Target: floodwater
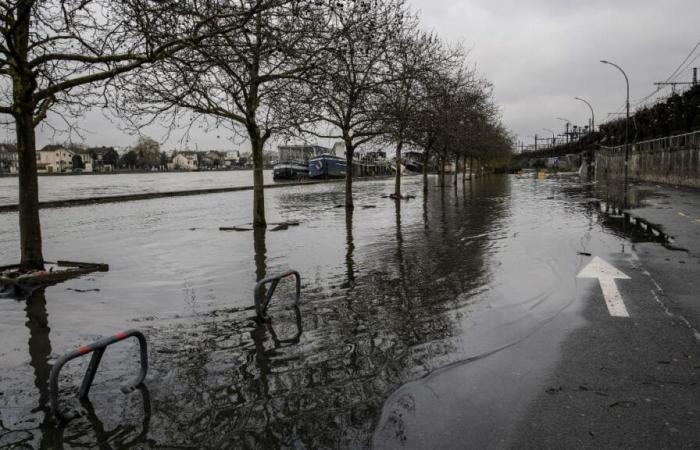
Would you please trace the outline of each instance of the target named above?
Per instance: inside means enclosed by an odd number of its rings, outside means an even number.
[[[205,189],[251,186],[253,182],[253,172],[249,170],[236,170],[232,171],[188,172],[164,172],[113,174],[92,174],[39,176],[39,195],[40,201],[51,201],[133,194],[156,193]],[[0,177],[0,205],[18,204],[18,177]],[[265,184],[273,182],[271,170],[265,170],[264,175]]]
[[[35,448],[79,447],[336,448],[399,447],[407,430],[402,414],[411,414],[410,397],[397,395],[404,387],[438,374],[448,375],[522,342],[557,316],[569,317],[567,333],[581,322],[577,274],[586,259],[577,252],[617,251],[629,241],[626,232],[609,228],[599,206],[591,204],[592,188],[572,179],[494,177],[423,194],[420,176],[404,179],[404,190],[417,199],[398,203],[382,197],[392,191],[393,180],[376,180],[356,183],[354,214],[336,206],[343,202],[342,184],[299,186],[265,193],[269,222],[297,221],[301,224],[285,231],[221,232],[218,227],[247,224],[252,210],[252,195],[244,192],[45,210],[42,214],[46,258],[109,263],[111,270],[36,291],[27,299],[0,298],[0,446]],[[69,363],[61,374],[62,408],[79,408],[83,416],[60,426],[50,415],[48,375],[55,359],[77,346],[130,327],[142,330],[149,340],[150,369],[144,388],[125,395],[118,388],[138,372],[138,350],[133,341],[108,348],[87,402],[79,404],[76,395],[88,358]],[[300,308],[293,308],[293,286],[281,284],[270,309],[271,323],[262,325],[254,320],[253,291],[256,280],[292,268],[303,275]],[[0,266],[18,259],[17,214],[0,214]],[[557,349],[541,354],[519,356],[532,361],[528,370],[541,372],[556,363]],[[487,411],[482,406],[470,416],[475,434],[487,435],[494,424],[483,418]],[[507,402],[494,418],[507,424],[518,408]],[[499,377],[494,367],[481,373],[481,396],[490,391],[485,380]],[[518,386],[517,401],[525,404],[536,386]],[[444,399],[433,399],[438,412]]]

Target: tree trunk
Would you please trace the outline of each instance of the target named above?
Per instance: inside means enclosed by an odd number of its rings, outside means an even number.
[[[470,182],[471,182],[473,178],[473,164],[474,160],[473,156],[470,156],[469,176]]]
[[[457,186],[458,182],[458,167],[459,159],[456,155],[455,160],[455,165],[453,179],[453,185],[456,186]]]
[[[402,165],[401,153],[403,142],[399,141],[396,151],[396,171],[395,190],[395,194],[399,196],[401,195],[401,163]]]
[[[424,192],[428,192],[428,168],[429,154],[428,149],[424,150],[423,165],[423,188]]]
[[[353,171],[353,162],[354,150],[352,142],[349,138],[345,140],[346,152],[346,167],[345,190],[345,207],[348,209],[353,209],[354,207],[352,191]]]
[[[17,142],[19,170],[19,217],[21,257],[20,266],[21,270],[44,269],[39,208],[34,119],[35,105],[33,95],[37,85],[34,73],[27,63],[29,52],[29,37],[31,10],[34,2],[24,0],[16,3],[17,13],[17,22],[12,30],[15,50],[19,56],[14,58],[13,83],[12,88],[13,110]]]
[[[249,136],[251,140],[252,153],[254,166],[254,187],[253,210],[253,227],[266,227],[264,199],[263,158],[263,150],[264,142],[257,127],[251,127],[249,130]]]
[[[466,181],[466,177],[467,169],[466,170],[467,162],[467,158],[466,153],[463,157],[462,177],[463,185]]]
[[[445,159],[441,157],[440,159],[439,157],[440,165],[440,184],[441,188],[445,188]]]
[[[40,222],[35,137],[32,109],[24,107],[16,117],[16,132],[19,163],[19,217],[21,256],[20,266],[22,270],[29,270],[33,269],[44,270],[43,260],[41,230]]]

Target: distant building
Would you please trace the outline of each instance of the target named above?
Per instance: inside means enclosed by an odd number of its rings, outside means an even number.
[[[90,154],[91,159],[92,167],[94,171],[105,172],[110,172],[113,168],[111,164],[106,164],[104,160],[105,156],[109,151],[116,152],[115,147],[109,147],[104,146],[100,147],[93,147],[86,149]]]
[[[360,159],[367,162],[384,161],[386,160],[386,152],[384,151],[369,151],[365,153],[360,155],[359,156],[359,160]]]
[[[225,166],[225,161],[226,153],[218,151],[212,150],[199,154],[199,166],[209,168],[219,168]]]
[[[4,172],[15,173],[17,172],[19,167],[18,156],[18,152],[16,146],[13,144],[0,144],[0,173]]]
[[[344,142],[343,141],[339,141],[334,144],[332,150],[331,149],[331,154],[338,156],[345,156],[346,150],[346,146]]]
[[[79,156],[82,161],[83,165],[82,172],[93,172],[94,162],[93,154],[91,150],[86,148],[87,149],[80,149],[72,150],[74,154]]]
[[[171,162],[168,166],[169,170],[197,170],[199,166],[199,156],[197,152],[189,151],[182,151],[180,152],[176,152],[173,157]]]
[[[295,145],[291,146],[278,146],[279,160],[281,162],[308,162],[309,159],[324,154],[335,154],[332,150],[327,148],[316,145]]]
[[[240,158],[240,152],[236,150],[232,151],[229,151],[225,152],[224,163],[225,166],[228,167],[236,166],[239,164]]]
[[[74,152],[59,145],[50,144],[36,152],[37,169],[39,172],[60,173],[72,172],[73,166],[73,160]]]
[[[239,158],[238,165],[240,167],[252,168],[253,166],[252,154],[251,152],[247,152],[242,154],[241,154]]]

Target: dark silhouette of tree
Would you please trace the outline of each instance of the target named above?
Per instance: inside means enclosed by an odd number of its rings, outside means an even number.
[[[0,2],[0,113],[10,116],[16,133],[19,156],[19,217],[21,258],[20,265],[23,270],[44,268],[38,202],[35,128],[44,121],[49,113],[60,114],[70,126],[69,117],[78,114],[90,105],[103,100],[102,96],[96,96],[96,89],[107,86],[110,79],[145,65],[179,49],[183,42],[192,40],[199,22],[208,19],[194,14],[182,15],[178,2],[161,2],[149,0],[16,0]]]
[[[401,197],[401,180],[402,150],[405,144],[410,143],[410,132],[422,125],[416,122],[421,118],[420,112],[427,100],[428,91],[425,86],[440,73],[450,72],[460,62],[464,56],[460,48],[451,49],[447,47],[433,35],[420,32],[414,27],[405,27],[401,36],[394,40],[387,63],[390,71],[392,80],[384,85],[380,91],[380,95],[377,118],[384,133],[384,139],[395,145],[396,153],[395,159],[396,163],[395,194]]]
[[[78,169],[84,169],[85,167],[81,156],[77,154],[74,154],[72,158],[72,164],[73,170]]]
[[[138,163],[138,154],[133,150],[128,151],[128,152],[121,156],[119,163],[120,167],[131,169],[137,167]]]
[[[127,80],[123,90],[123,114],[132,118],[135,126],[140,127],[157,120],[165,122],[172,130],[181,127],[183,120],[187,129],[199,118],[210,121],[213,126],[227,127],[246,136],[250,140],[254,170],[253,222],[255,227],[266,227],[263,184],[264,148],[270,138],[289,129],[299,101],[297,85],[305,82],[313,68],[326,63],[318,44],[328,16],[324,2],[285,0],[222,0],[203,7],[202,14],[215,15],[216,11],[208,12],[207,7],[233,11],[228,19],[221,18],[214,23],[209,37],[200,41],[174,56],[160,61],[151,72],[136,74]],[[242,15],[250,19],[242,26],[237,26]]]
[[[142,165],[149,168],[156,167],[160,164],[160,144],[155,140],[147,136],[140,136],[134,149],[138,157],[142,159]]]
[[[343,8],[337,8],[331,11],[331,19],[327,33],[332,43],[330,57],[320,69],[319,80],[310,90],[306,104],[312,106],[306,110],[308,121],[319,127],[326,125],[330,129],[321,131],[302,125],[302,130],[321,137],[340,139],[344,142],[346,163],[345,207],[354,208],[352,190],[354,153],[357,148],[383,134],[378,117],[382,86],[393,80],[389,62],[394,42],[402,36],[407,28],[415,27],[416,21],[409,13],[403,0],[388,0],[381,2],[345,2]]]
[[[106,165],[110,165],[114,168],[117,168],[119,164],[119,155],[116,150],[112,149],[108,149],[103,156],[102,162]]]

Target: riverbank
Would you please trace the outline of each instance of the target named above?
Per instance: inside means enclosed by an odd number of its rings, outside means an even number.
[[[36,174],[40,177],[59,177],[82,176],[111,175],[145,174],[161,174],[184,173],[200,173],[223,172],[252,172],[253,168],[234,168],[230,169],[206,170],[187,171],[189,170],[160,170],[156,171],[142,170],[116,170],[105,172],[91,171],[93,172],[75,172],[57,173],[39,172]],[[0,173],[0,178],[17,178],[20,173]],[[267,167],[263,170],[272,170],[272,167]]]
[[[236,187],[213,188],[203,189],[196,189],[179,191],[159,192],[107,196],[101,196],[50,201],[40,202],[39,205],[40,209],[72,207],[97,204],[127,202],[160,198],[193,196],[202,195],[254,190],[254,186],[240,186]],[[312,185],[326,183],[335,183],[344,182],[344,178],[327,180],[296,182],[287,182],[263,185],[265,189],[275,189],[287,187]],[[11,204],[9,205],[0,205],[0,213],[14,212],[18,211],[19,204]],[[364,177],[354,178],[353,181],[381,180],[383,179],[393,178],[393,176],[384,176],[380,177]]]
[[[39,202],[39,209],[72,207],[95,204],[112,203],[145,200],[160,198],[192,196],[253,190],[253,186],[243,186],[241,187],[198,189],[181,191],[161,192],[107,196]],[[273,189],[291,186],[310,185],[317,184],[321,182],[301,182],[297,183],[269,184],[265,185],[265,189]],[[0,213],[10,212],[14,212],[18,211],[19,204],[13,204],[11,205],[0,205]]]

